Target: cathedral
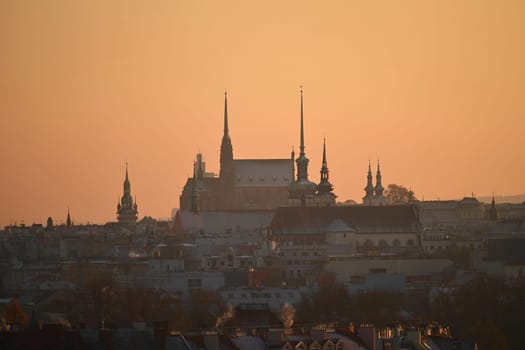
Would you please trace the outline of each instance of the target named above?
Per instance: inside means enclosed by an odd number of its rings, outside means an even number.
[[[303,92],[301,88],[300,117],[300,154],[296,160],[293,149],[290,158],[276,159],[234,159],[232,141],[229,133],[227,96],[225,92],[224,109],[224,126],[220,152],[220,171],[218,176],[206,172],[205,165],[199,153],[194,163],[193,176],[187,180],[180,197],[180,209],[194,212],[216,210],[273,210],[281,206],[322,206],[335,205],[335,196],[332,185],[329,181],[329,175],[326,157],[326,144],[323,142],[323,158],[320,183],[317,184],[308,180],[308,165],[309,161],[305,154],[303,106]],[[294,178],[295,168],[297,164],[297,176]]]

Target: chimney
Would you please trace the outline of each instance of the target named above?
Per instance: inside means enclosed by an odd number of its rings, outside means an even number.
[[[219,344],[219,339],[218,335],[216,331],[206,331],[204,334],[204,344],[206,349],[209,350],[218,350],[220,349]]]

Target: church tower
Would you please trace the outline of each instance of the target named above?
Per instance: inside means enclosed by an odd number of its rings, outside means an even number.
[[[308,180],[308,167],[309,159],[305,156],[304,133],[303,101],[303,91],[301,86],[300,105],[300,152],[299,156],[296,160],[297,168],[297,180],[289,185],[289,198],[291,199],[300,200],[300,205],[305,206],[308,199],[313,197],[317,189],[317,185],[314,183]]]
[[[336,196],[333,192],[333,185],[329,181],[329,171],[327,166],[326,153],[326,143],[324,138],[323,140],[323,155],[322,166],[320,172],[320,182],[317,186],[317,193],[321,204],[326,206],[335,205],[335,200]]]
[[[128,165],[126,162],[126,169],[125,180],[123,186],[123,195],[120,201],[117,206],[117,219],[119,223],[124,224],[133,225],[137,222],[138,213],[136,199],[134,203],[131,194],[130,187],[130,183],[128,175]]]
[[[224,126],[223,135],[221,143],[220,156],[220,172],[219,176],[220,186],[220,205],[221,209],[231,209],[234,205],[234,173],[233,150],[231,139],[229,135],[228,117],[227,94],[225,91],[224,110]]]
[[[369,164],[367,178],[367,184],[365,188],[364,187],[365,192],[365,196],[363,198],[363,204],[369,206],[373,204],[374,192],[373,180],[370,162],[369,160]]]
[[[386,203],[386,199],[383,194],[384,190],[384,188],[382,185],[381,178],[382,178],[379,161],[378,162],[377,166],[376,179],[376,185],[374,189],[375,195],[374,194],[374,199],[373,201],[375,205],[385,205]]]

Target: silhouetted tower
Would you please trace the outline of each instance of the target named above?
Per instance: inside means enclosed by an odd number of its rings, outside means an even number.
[[[371,205],[373,204],[374,192],[373,179],[370,162],[369,160],[369,164],[367,178],[367,184],[364,189],[365,191],[365,195],[363,198],[363,204],[366,205]]]
[[[494,194],[492,197],[492,199],[489,214],[489,220],[493,221],[497,221],[498,219],[498,214],[495,202]]]
[[[50,229],[53,228],[54,225],[52,217],[48,217],[47,222],[46,228]]]
[[[336,196],[333,192],[333,186],[329,180],[329,171],[327,166],[326,153],[326,143],[324,138],[323,141],[323,153],[322,166],[320,172],[320,182],[317,186],[317,193],[320,198],[320,205],[334,205]]]
[[[191,202],[191,211],[195,213],[199,213],[199,200],[198,185],[197,180],[198,182],[196,164],[194,164],[194,168],[193,175],[192,183]]]
[[[374,197],[374,203],[377,205],[382,205],[386,204],[386,199],[383,194],[384,190],[384,187],[382,186],[381,179],[382,178],[379,161],[378,162],[376,176],[376,185],[374,189],[375,194]]]
[[[220,172],[219,176],[221,189],[220,192],[221,209],[228,209],[233,207],[234,189],[234,171],[233,152],[232,143],[229,135],[228,120],[227,93],[225,91],[224,110],[224,130],[221,143],[220,158]]]
[[[123,195],[120,201],[117,206],[117,219],[119,223],[126,224],[135,224],[137,220],[138,213],[136,199],[134,203],[131,195],[130,184],[128,173],[128,165],[126,161],[126,167],[125,180],[123,184]]]
[[[300,107],[300,154],[296,161],[297,167],[297,177],[296,181],[289,185],[289,197],[292,199],[299,199],[302,207],[304,206],[308,197],[312,197],[317,190],[317,185],[314,183],[308,180],[308,166],[309,160],[305,155],[304,132],[303,100],[303,91],[301,86]]]
[[[70,214],[69,208],[68,206],[67,214],[66,225],[67,227],[71,227],[72,225],[72,220]]]

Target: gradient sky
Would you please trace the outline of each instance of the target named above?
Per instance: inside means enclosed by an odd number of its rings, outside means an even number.
[[[117,199],[121,195],[125,161],[129,162],[132,193],[138,197],[139,214],[166,218],[177,204],[183,184],[192,171],[192,161],[198,151],[203,153],[209,170],[217,172],[222,129],[223,91],[228,90],[231,132],[235,158],[286,158],[299,141],[299,85],[304,84],[306,152],[310,160],[310,178],[318,182],[323,138],[326,134],[330,178],[340,199],[361,200],[369,160],[381,159],[384,184],[396,183],[412,187],[419,199],[458,198],[466,195],[513,194],[525,192],[525,2],[520,0],[358,1],[142,1],[0,0],[0,224],[44,222],[48,216],[64,222],[68,205],[75,222],[101,223],[115,219]]]

